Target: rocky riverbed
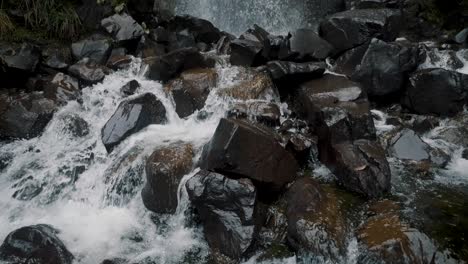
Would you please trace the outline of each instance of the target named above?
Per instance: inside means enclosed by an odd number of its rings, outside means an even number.
[[[292,1],[291,7],[321,7],[300,17],[291,17],[294,26],[287,28],[288,14],[276,1],[259,1],[237,25],[234,14],[227,14],[225,21],[217,12],[222,9],[245,11],[246,7],[220,1],[206,14],[184,2],[138,0],[114,10],[110,4],[88,0],[77,6],[77,13],[88,32],[70,43],[10,42],[0,41],[0,240],[0,263],[79,264],[243,263],[465,263],[468,259],[467,233],[468,227],[468,30],[448,31],[425,20],[417,1],[376,0],[346,1]],[[271,17],[259,12],[258,23],[286,26],[286,31],[256,24],[255,12],[264,5],[282,11]],[[191,13],[202,17],[174,15],[173,11]],[[246,22],[250,28],[237,32]],[[211,1],[200,1],[202,7]]]

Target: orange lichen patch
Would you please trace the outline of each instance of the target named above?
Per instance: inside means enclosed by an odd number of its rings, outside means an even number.
[[[235,99],[244,100],[265,99],[264,97],[268,94],[275,94],[276,89],[270,77],[265,73],[255,73],[251,79],[242,82],[232,87],[223,89],[219,91],[219,95],[231,97]]]
[[[202,90],[206,88],[212,88],[216,86],[217,82],[218,75],[215,69],[211,68],[194,68],[196,69],[191,69],[181,73],[179,77],[172,80],[166,85],[165,84],[164,89],[167,93],[175,89],[185,88],[184,87],[193,89]]]

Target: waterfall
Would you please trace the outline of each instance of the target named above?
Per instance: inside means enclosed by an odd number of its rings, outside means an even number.
[[[197,1],[191,0],[177,0],[176,9],[176,14],[188,14],[206,19],[210,21],[223,30],[233,34],[240,34],[253,25],[257,24],[274,34],[285,34],[290,31],[300,28],[316,28],[318,22],[322,17],[340,10],[344,7],[343,1],[337,0],[291,0],[287,1],[281,0],[201,0]]]

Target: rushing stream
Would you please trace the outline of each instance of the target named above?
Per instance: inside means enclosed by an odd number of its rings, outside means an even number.
[[[198,119],[196,113],[186,119],[180,119],[175,112],[172,99],[167,96],[159,83],[145,79],[142,75],[141,64],[136,60],[130,69],[108,75],[102,83],[83,89],[83,104],[72,102],[58,111],[41,136],[28,140],[17,140],[0,147],[0,152],[4,159],[12,158],[10,164],[0,175],[0,240],[11,231],[23,226],[44,223],[52,225],[61,231],[59,236],[74,255],[77,263],[100,263],[103,259],[121,257],[135,262],[150,259],[160,263],[183,263],[187,255],[203,258],[208,252],[201,230],[190,225],[190,218],[187,213],[188,201],[185,191],[181,188],[177,213],[172,216],[156,216],[144,208],[141,200],[140,191],[145,180],[144,169],[145,158],[156,148],[180,141],[191,143],[198,152],[204,144],[210,140],[221,117],[226,115],[230,102],[218,97],[215,91],[232,85],[237,82],[238,68],[218,64],[218,86],[211,93],[203,110],[211,114],[205,119]],[[101,129],[123,99],[119,91],[121,86],[135,78],[141,85],[136,95],[148,92],[155,94],[166,107],[168,123],[164,125],[152,125],[127,139],[111,154],[107,153],[101,141]],[[407,198],[408,210],[413,206],[413,187],[423,192],[435,185],[466,187],[468,180],[468,161],[461,159],[461,148],[438,138],[439,132],[449,124],[443,123],[432,131],[423,139],[429,144],[443,146],[453,157],[447,170],[439,172],[433,180],[410,186],[397,170],[397,165],[394,161],[394,180],[393,193]],[[69,129],[69,116],[78,116],[89,124],[89,133],[83,137],[75,137]],[[345,263],[355,263],[358,249],[355,237],[351,234]],[[385,125],[386,113],[374,110],[375,115],[382,117],[376,123],[379,133],[392,130],[391,126]],[[293,257],[276,263],[296,263]],[[185,176],[186,181],[196,170]],[[247,263],[256,263],[254,258]]]

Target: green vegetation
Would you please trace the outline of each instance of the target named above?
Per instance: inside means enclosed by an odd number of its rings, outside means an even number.
[[[1,0],[0,9],[0,29],[1,39],[20,41],[32,32],[33,36],[50,39],[72,39],[76,37],[80,34],[81,27],[81,23],[79,18],[75,11],[75,2],[70,0]],[[15,17],[16,21],[9,15],[7,10],[14,10],[22,16]]]
[[[467,26],[465,17],[468,13],[468,0],[452,0],[448,1],[444,0],[418,0],[422,12],[421,13],[424,19],[441,27],[448,29],[453,29],[458,30]]]

